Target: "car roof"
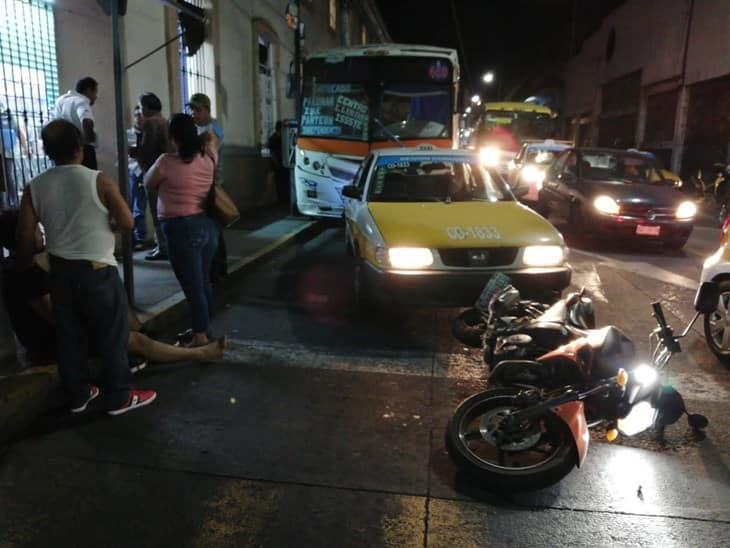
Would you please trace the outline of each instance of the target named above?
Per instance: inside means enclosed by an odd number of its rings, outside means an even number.
[[[559,151],[566,150],[573,147],[571,145],[562,143],[546,143],[543,142],[539,143],[528,143],[524,145],[526,149],[534,149],[554,151]]]
[[[646,157],[646,155],[641,153],[637,151],[631,151],[624,149],[611,148],[603,147],[575,147],[572,149],[579,153],[592,153],[597,154],[602,153],[617,154],[641,157]]]

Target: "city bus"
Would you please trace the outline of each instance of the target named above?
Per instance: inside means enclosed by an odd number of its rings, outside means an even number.
[[[455,148],[458,143],[458,122],[457,103],[459,72],[458,58],[455,50],[436,47],[415,45],[379,44],[357,47],[333,49],[310,55],[304,62],[302,99],[295,155],[294,177],[297,206],[301,214],[314,217],[342,217],[344,210],[341,188],[351,183],[363,159],[371,149],[395,147],[412,147],[425,144],[442,148]]]
[[[553,137],[555,132],[555,115],[549,107],[533,103],[523,102],[487,102],[483,106],[477,118],[470,136],[469,147],[481,150],[483,156],[504,167],[514,158],[524,143],[532,141],[542,141]]]

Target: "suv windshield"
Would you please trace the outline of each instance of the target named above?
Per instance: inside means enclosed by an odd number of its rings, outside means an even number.
[[[456,202],[483,201],[493,202],[513,200],[512,196],[499,176],[480,165],[477,158],[469,156],[456,157],[452,156],[429,156],[409,157],[387,156],[380,158],[369,188],[368,199],[373,202],[429,202],[433,201]]]
[[[604,152],[581,153],[580,160],[580,174],[582,178],[598,180],[620,180],[627,183],[652,183],[661,182],[662,178],[656,170],[652,162],[648,158],[635,154],[625,154]]]

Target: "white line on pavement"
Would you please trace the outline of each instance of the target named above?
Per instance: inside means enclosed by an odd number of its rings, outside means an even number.
[[[571,253],[587,256],[598,260],[603,264],[616,269],[636,274],[662,282],[674,285],[695,291],[699,285],[697,281],[650,264],[645,262],[625,261],[617,260],[606,256],[591,252],[575,249],[571,249]]]

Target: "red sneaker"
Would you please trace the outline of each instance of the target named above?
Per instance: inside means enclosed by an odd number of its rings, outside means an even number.
[[[130,392],[128,401],[122,406],[116,409],[107,411],[109,415],[120,415],[137,408],[145,406],[151,403],[156,399],[157,393],[153,390],[144,390],[132,389]]]
[[[96,386],[90,385],[89,393],[88,397],[82,405],[69,409],[73,413],[80,413],[86,410],[90,402],[95,399],[100,395],[100,389]]]

